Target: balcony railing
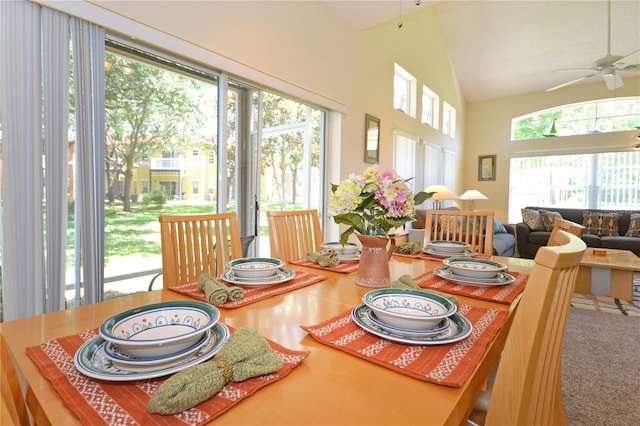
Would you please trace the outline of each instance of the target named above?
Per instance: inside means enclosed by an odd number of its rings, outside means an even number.
[[[182,165],[182,159],[178,158],[151,158],[150,165],[151,170],[180,170]]]

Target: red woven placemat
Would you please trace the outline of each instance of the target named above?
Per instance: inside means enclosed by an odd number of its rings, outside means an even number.
[[[37,346],[27,348],[27,353],[43,374],[52,384],[65,404],[80,420],[83,424],[98,425],[130,424],[149,425],[201,425],[209,422],[260,389],[284,377],[294,368],[302,362],[309,352],[305,351],[293,351],[267,339],[272,348],[284,361],[284,367],[278,372],[236,383],[229,383],[214,397],[184,412],[170,416],[163,416],[149,413],[146,409],[147,404],[152,395],[167,378],[163,378],[126,382],[112,382],[93,379],[80,373],[74,366],[74,354],[84,343],[97,335],[97,328],[79,334],[54,339]]]
[[[290,263],[297,265],[319,269],[328,271],[344,273],[349,273],[358,271],[359,262],[355,262],[341,263],[334,267],[324,267],[317,264],[309,261],[306,259],[297,259],[299,260],[290,261]]]
[[[400,344],[374,335],[366,331],[356,324],[348,311],[316,325],[302,327],[317,341],[358,357],[380,365],[397,372],[425,381],[458,388],[467,380],[484,354],[487,346],[504,325],[508,317],[508,311],[499,309],[490,309],[461,305],[459,312],[471,322],[473,329],[470,336],[458,342],[448,344],[431,346]]]
[[[220,308],[236,308],[260,301],[274,296],[292,291],[327,279],[326,277],[302,271],[296,271],[293,279],[285,283],[268,287],[258,288],[245,288],[245,294],[243,298],[237,301],[228,301],[223,304],[215,305]],[[169,287],[170,290],[187,295],[195,299],[208,302],[203,291],[199,290],[197,283],[189,283]]]
[[[515,277],[515,282],[511,284],[499,286],[481,287],[470,286],[454,283],[438,276],[432,270],[412,279],[422,288],[431,289],[453,294],[471,297],[473,298],[507,304],[511,304],[524,289],[529,276],[528,274],[513,272],[508,273]]]

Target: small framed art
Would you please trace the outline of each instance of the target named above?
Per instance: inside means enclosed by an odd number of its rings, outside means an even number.
[[[366,114],[365,121],[365,157],[364,161],[367,163],[374,164],[378,163],[379,157],[380,131],[380,119],[379,119],[368,114]]]
[[[478,169],[478,181],[491,181],[495,180],[496,172],[496,155],[487,155],[485,156],[479,156]]]

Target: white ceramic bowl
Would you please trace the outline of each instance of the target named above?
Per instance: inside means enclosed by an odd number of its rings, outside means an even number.
[[[489,260],[473,258],[451,258],[443,260],[443,263],[448,266],[453,274],[463,277],[482,279],[488,279],[497,277],[499,272],[505,271],[508,267],[505,264]]]
[[[460,253],[464,253],[470,246],[470,244],[463,242],[443,240],[435,240],[430,242],[431,249],[438,252],[445,253],[453,254]]]
[[[234,276],[241,278],[250,278],[254,279],[271,277],[276,275],[279,269],[283,266],[285,262],[279,259],[273,258],[252,257],[250,258],[244,258],[234,259],[228,262],[227,264],[233,273]]]
[[[172,301],[143,306],[126,311],[113,316],[105,321],[99,328],[100,335],[106,340],[117,344],[120,351],[130,356],[140,358],[157,358],[177,353],[191,347],[201,340],[204,334],[216,324],[220,315],[217,308],[207,303],[196,301]]]
[[[457,310],[456,305],[446,298],[433,293],[429,293],[418,290],[410,290],[387,288],[367,292],[363,297],[363,301],[373,312],[379,320],[394,327],[407,330],[426,330],[438,327],[443,318],[453,315]]]
[[[328,242],[322,244],[323,249],[327,250],[331,249],[337,252],[338,255],[341,256],[353,255],[358,253],[360,246],[357,244],[352,242],[348,242],[344,244],[337,242]]]

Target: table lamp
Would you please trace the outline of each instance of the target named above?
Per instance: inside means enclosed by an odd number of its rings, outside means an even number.
[[[462,200],[468,200],[470,201],[469,206],[469,210],[473,211],[475,208],[475,201],[478,200],[484,200],[489,198],[484,195],[476,190],[468,190],[462,194],[459,198]]]
[[[429,185],[423,192],[434,192],[430,199],[430,200],[434,201],[434,209],[438,210],[442,208],[442,201],[447,200],[455,200],[459,198],[459,196],[445,186],[443,185]]]

